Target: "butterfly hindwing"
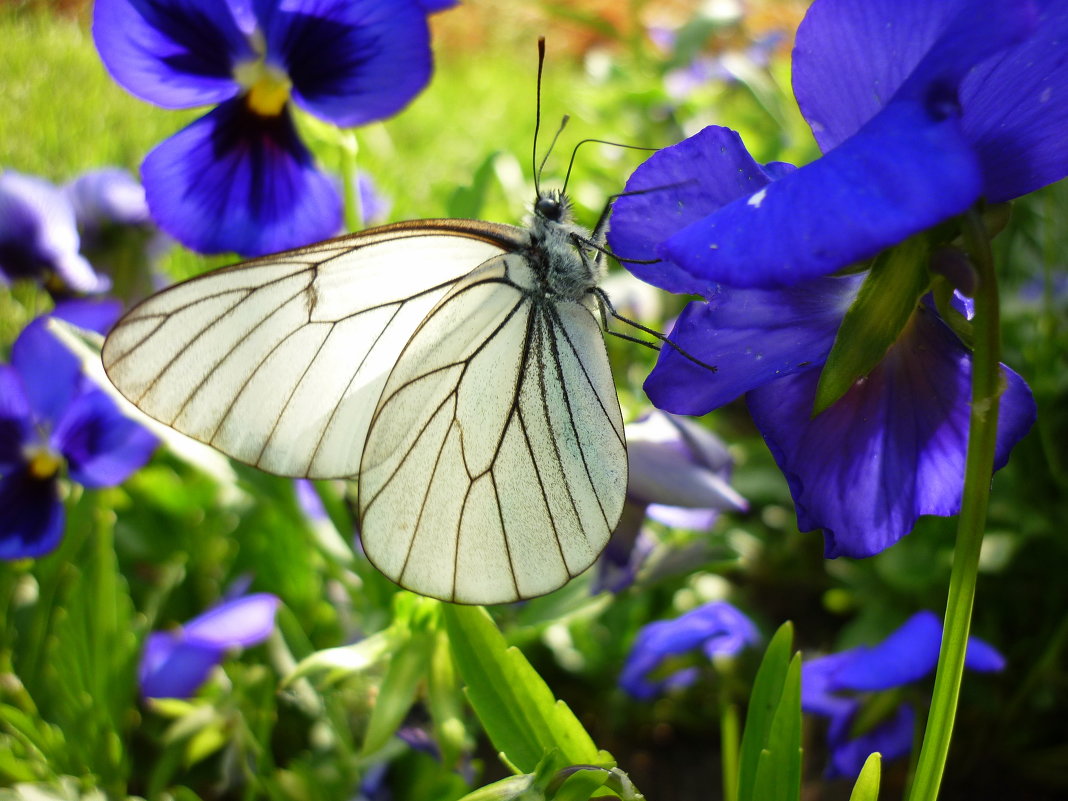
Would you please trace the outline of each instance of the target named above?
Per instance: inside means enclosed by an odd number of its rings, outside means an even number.
[[[360,530],[366,555],[389,577],[415,592],[462,603],[495,603],[531,597],[551,591],[586,569],[601,552],[621,513],[627,470],[622,421],[600,328],[583,303],[552,298],[539,291],[529,265],[519,253],[492,260],[460,282],[431,311],[407,343],[385,385],[368,433],[360,471]]]
[[[102,355],[107,375],[122,393],[148,415],[239,460],[280,475],[322,478],[356,476],[370,418],[390,369],[415,328],[455,282],[484,262],[525,243],[523,229],[498,224],[457,220],[434,220],[387,226],[212,272],[154,295],[129,312],[108,336]]]

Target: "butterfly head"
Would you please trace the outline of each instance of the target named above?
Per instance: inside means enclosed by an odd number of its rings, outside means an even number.
[[[539,194],[534,205],[535,216],[552,222],[561,223],[570,218],[570,202],[562,192],[557,190],[550,190],[548,193]]]

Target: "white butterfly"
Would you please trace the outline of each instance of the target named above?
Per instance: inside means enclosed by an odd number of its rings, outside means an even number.
[[[217,270],[165,290],[131,310],[107,337],[101,359],[114,386],[148,415],[243,462],[282,476],[358,479],[359,529],[367,556],[384,574],[408,590],[445,600],[476,605],[512,601],[548,593],[588,568],[605,546],[621,515],[627,480],[627,460],[622,419],[598,319],[597,284],[603,272],[604,220],[592,233],[574,224],[562,193],[538,196],[529,228],[470,220],[430,220],[389,225]]]

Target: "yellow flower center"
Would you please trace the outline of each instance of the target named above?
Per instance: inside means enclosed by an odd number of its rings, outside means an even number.
[[[44,446],[36,446],[27,452],[29,474],[36,480],[48,480],[55,476],[59,471],[63,464],[62,456],[49,448]]]
[[[283,70],[259,59],[255,61],[247,61],[237,65],[234,69],[234,77],[240,85],[246,88],[246,102],[250,110],[261,116],[269,117],[281,114],[290,96],[292,82]]]

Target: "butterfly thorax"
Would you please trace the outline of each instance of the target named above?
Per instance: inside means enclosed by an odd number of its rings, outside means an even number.
[[[530,224],[530,248],[528,254],[531,266],[548,294],[570,300],[581,300],[591,288],[598,284],[603,275],[598,250],[582,244],[593,241],[590,231],[574,222],[567,199],[560,192],[538,196]]]

